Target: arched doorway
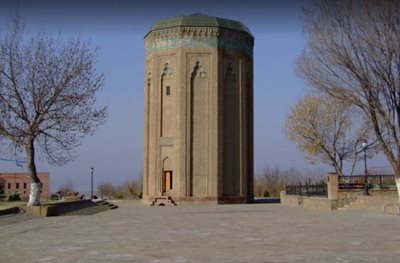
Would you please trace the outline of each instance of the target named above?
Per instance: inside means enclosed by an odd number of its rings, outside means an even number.
[[[166,194],[170,193],[173,189],[173,176],[172,163],[170,158],[169,157],[165,157],[163,160],[162,179],[162,194]]]

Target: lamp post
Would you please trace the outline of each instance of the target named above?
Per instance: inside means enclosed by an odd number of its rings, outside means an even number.
[[[93,199],[93,177],[94,169],[92,166],[90,170],[91,174],[91,199]]]
[[[369,195],[368,186],[367,173],[367,157],[366,153],[367,145],[368,145],[366,141],[365,140],[362,144],[362,145],[364,152],[364,195]]]

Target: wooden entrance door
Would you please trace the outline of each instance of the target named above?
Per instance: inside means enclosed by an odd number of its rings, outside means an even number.
[[[168,192],[168,191],[172,190],[172,171],[167,170],[169,171],[164,171],[163,174],[163,192]]]

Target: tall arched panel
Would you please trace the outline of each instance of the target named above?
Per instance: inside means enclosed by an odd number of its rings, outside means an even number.
[[[208,78],[204,68],[198,60],[191,73],[190,86],[190,157],[191,195],[194,196],[205,196],[207,192],[206,184],[207,182],[207,169],[208,165],[207,160],[207,139],[208,117]]]
[[[175,102],[174,98],[176,97],[174,93],[175,93],[173,82],[174,78],[174,74],[171,68],[168,63],[165,63],[162,74],[161,79],[160,101],[161,107],[161,117],[160,115],[161,122],[160,133],[160,137],[174,137],[175,120],[174,115],[175,106]]]
[[[240,157],[238,144],[240,143],[239,108],[239,94],[237,77],[234,71],[234,64],[229,62],[224,78],[223,93],[222,128],[223,134],[222,139],[223,159],[222,157],[223,177],[223,196],[233,196],[238,195],[240,170]]]

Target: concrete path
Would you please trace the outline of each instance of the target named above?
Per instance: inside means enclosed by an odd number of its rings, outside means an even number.
[[[0,218],[0,262],[66,262],[70,263],[89,262],[249,262],[400,262],[400,217],[387,215],[373,211],[343,211],[319,212],[273,204],[227,205],[207,205],[164,207],[150,207],[141,205],[139,201],[122,201],[117,203],[120,208],[88,216],[71,216],[47,218],[26,218],[20,221],[7,222],[4,218]]]

